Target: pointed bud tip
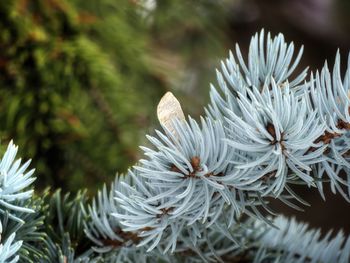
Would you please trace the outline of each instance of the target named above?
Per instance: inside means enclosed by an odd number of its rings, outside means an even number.
[[[182,121],[186,120],[183,112],[180,103],[177,99],[171,92],[167,92],[161,99],[158,105],[157,110],[157,116],[159,121],[161,125],[166,127],[170,132],[175,132],[175,128],[173,126],[173,121],[176,119]]]

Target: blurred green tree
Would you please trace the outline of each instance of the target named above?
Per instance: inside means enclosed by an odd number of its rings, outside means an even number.
[[[156,6],[149,16],[149,30],[151,37],[151,46],[154,50],[152,60],[154,69],[162,76],[172,88],[178,90],[177,94],[183,102],[184,110],[194,115],[202,114],[201,109],[204,103],[208,101],[207,93],[208,83],[212,82],[215,77],[215,71],[213,69],[221,58],[227,56],[227,50],[232,49],[230,22],[237,1],[227,0],[211,1],[213,0],[193,0],[183,1],[161,0],[158,1],[154,0]]]
[[[12,138],[21,146],[21,156],[32,158],[37,170],[39,186],[50,185],[68,190],[77,190],[82,184],[91,189],[113,177],[116,171],[123,172],[138,159],[137,145],[142,144],[141,140],[146,129],[151,129],[155,122],[154,106],[166,89],[176,89],[179,97],[184,101],[185,111],[197,115],[202,112],[194,112],[207,99],[201,95],[202,88],[207,89],[209,80],[214,78],[211,64],[216,64],[217,58],[225,55],[229,41],[227,37],[229,31],[228,24],[231,4],[226,1],[214,2],[210,0],[179,2],[175,1],[113,0],[9,0],[0,3],[0,44],[2,51],[0,55],[0,120],[2,124],[0,139],[6,141]]]
[[[147,113],[163,91],[163,84],[151,70],[145,58],[146,29],[134,3],[125,0],[119,1],[87,1],[89,5],[81,1],[49,0],[12,0],[0,2],[0,103],[1,139],[5,141],[12,138],[22,146],[22,153],[25,158],[32,158],[36,167],[39,185],[49,185],[74,190],[83,185],[94,188],[117,171],[125,171],[127,167],[135,161],[139,134],[149,123]]]

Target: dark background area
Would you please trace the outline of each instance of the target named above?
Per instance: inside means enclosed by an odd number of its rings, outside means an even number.
[[[350,46],[350,0],[203,0],[193,1],[153,0],[10,0],[0,2],[0,120],[1,124],[0,135],[3,146],[12,138],[20,147],[20,152],[24,157],[33,159],[32,165],[36,168],[37,188],[42,189],[49,186],[71,192],[87,186],[91,195],[103,184],[112,181],[116,173],[123,173],[140,158],[139,144],[147,144],[144,135],[159,127],[156,118],[156,106],[162,95],[170,89],[181,102],[185,113],[197,117],[203,113],[203,108],[208,102],[209,82],[216,83],[215,69],[237,42],[246,54],[251,36],[263,28],[274,35],[282,31],[288,41],[293,41],[297,48],[304,44],[304,54],[299,69],[309,66],[311,70],[321,69],[326,58],[332,66],[338,47],[341,53],[344,71]],[[350,205],[341,197],[326,191],[327,202],[323,201],[315,189],[296,189],[312,206],[306,208],[304,213],[289,209],[284,205],[274,204],[275,210],[292,215],[324,230],[341,228],[350,233]]]

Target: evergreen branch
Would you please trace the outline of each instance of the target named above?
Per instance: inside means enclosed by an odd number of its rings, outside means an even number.
[[[306,78],[307,69],[291,79],[301,58],[302,51],[293,59],[294,45],[285,43],[282,33],[273,39],[263,31],[252,38],[248,56],[248,62],[244,62],[240,49],[236,46],[236,59],[231,52],[229,59],[222,66],[223,74],[218,71],[219,92],[212,86],[211,101],[205,117],[201,117],[199,123],[191,118],[185,119],[180,103],[169,92],[158,109],[158,113],[164,132],[156,130],[154,136],[147,136],[153,147],[142,147],[145,157],[129,170],[126,176],[117,176],[109,189],[104,185],[88,207],[86,193],[82,191],[73,196],[56,191],[52,196],[45,194],[42,200],[32,197],[32,190],[27,190],[33,181],[33,170],[24,173],[29,164],[20,165],[20,160],[14,162],[17,149],[11,142],[0,164],[0,208],[2,240],[0,247],[0,262],[67,262],[71,263],[86,262],[175,262],[193,263],[198,262],[336,262],[347,263],[350,259],[350,238],[340,232],[333,237],[330,231],[323,238],[319,229],[308,229],[308,225],[278,216],[268,206],[268,198],[273,197],[296,209],[300,209],[292,200],[308,205],[303,199],[294,193],[291,184],[300,184],[310,187],[317,187],[323,197],[323,176],[328,176],[332,190],[340,192],[349,202],[350,179],[349,153],[350,149],[350,90],[350,68],[342,79],[340,75],[340,58],[338,52],[332,75],[326,65],[320,73],[311,74],[311,80],[301,84]],[[347,178],[341,176],[345,171]]]
[[[254,238],[258,240],[260,245],[258,249],[259,251],[255,258],[255,262],[275,262],[276,258],[280,258],[278,262],[336,262],[345,263],[350,261],[350,237],[345,237],[342,231],[339,232],[332,238],[333,233],[330,231],[322,237],[320,229],[309,229],[308,224],[302,223],[298,223],[294,218],[288,219],[283,216],[279,216],[274,219],[274,223],[279,228],[266,228],[259,222],[255,222],[255,226],[256,232]]]
[[[21,206],[16,205],[14,202],[21,200],[25,200],[30,199],[33,193],[33,190],[26,190],[33,182],[36,179],[33,177],[34,169],[31,170],[25,173],[26,170],[30,164],[30,160],[25,163],[21,166],[21,159],[14,161],[17,153],[18,147],[14,145],[12,141],[11,141],[0,163],[0,184],[1,188],[0,195],[0,213],[4,213],[9,210],[10,211],[14,211],[10,215],[13,219],[18,221],[23,222],[20,218],[15,216],[14,213],[16,211],[20,212],[33,213],[35,210]]]
[[[176,254],[184,243],[196,256],[192,259],[211,262],[222,261],[227,255],[208,241],[207,233],[216,228],[219,239],[230,236],[229,250],[241,258],[253,260],[249,253],[254,252],[255,259],[263,260],[268,259],[271,251],[263,250],[263,243],[254,248],[253,244],[262,240],[248,239],[247,232],[237,229],[230,235],[224,232],[235,226],[244,213],[260,224],[267,223],[266,231],[273,231],[279,221],[271,219],[259,211],[259,206],[273,214],[268,206],[267,197],[275,197],[293,208],[300,209],[290,199],[307,204],[291,190],[290,184],[303,184],[309,187],[318,187],[322,193],[321,173],[331,173],[331,186],[338,189],[339,182],[350,188],[350,183],[337,175],[348,167],[343,156],[348,150],[347,135],[349,110],[349,99],[347,95],[338,109],[335,102],[338,97],[347,93],[341,87],[350,85],[348,74],[340,88],[338,59],[336,63],[333,83],[329,77],[299,85],[306,77],[306,69],[293,80],[289,80],[301,57],[302,48],[293,63],[294,45],[285,43],[282,34],[272,40],[269,34],[264,48],[264,31],[252,38],[246,66],[238,46],[236,50],[238,64],[232,54],[222,67],[223,75],[218,72],[218,80],[223,96],[212,86],[211,101],[205,118],[201,118],[200,124],[190,118],[186,120],[173,119],[173,125],[162,126],[165,132],[156,131],[157,137],[147,136],[154,148],[141,147],[146,157],[129,171],[130,180],[121,182],[114,195],[119,207],[112,214],[125,232],[133,233],[137,239],[137,247],[146,247],[147,252],[159,250]],[[325,260],[314,255],[296,254],[284,247],[282,254],[276,254],[276,247],[270,260],[294,259],[303,262]],[[326,239],[318,242],[331,246],[340,241]],[[321,83],[314,91],[308,86],[314,83]],[[338,148],[327,150],[338,139]],[[320,167],[324,169],[315,176],[315,169]],[[310,241],[310,249],[319,245]],[[201,245],[202,236],[209,244]],[[317,239],[319,235],[304,233]],[[252,230],[248,219],[246,229]],[[324,118],[337,125],[331,126]],[[280,228],[287,227],[285,221]],[[161,117],[168,122],[167,116]],[[242,244],[248,245],[245,250]],[[232,260],[237,258],[228,255]],[[339,116],[333,121],[334,116]]]
[[[1,234],[0,253],[0,262],[17,262],[20,258],[20,254],[29,254],[28,250],[32,250],[31,245],[23,244],[23,242],[27,238],[23,235],[29,227],[33,231],[35,227],[39,224],[40,226],[40,219],[35,220],[34,207],[30,203],[33,192],[33,190],[28,190],[28,188],[36,178],[31,177],[35,170],[30,170],[29,172],[25,172],[29,165],[30,161],[27,161],[25,164],[21,165],[21,159],[15,160],[16,154],[18,149],[11,140],[3,156],[0,163],[0,230]],[[30,233],[31,237],[36,238],[36,233]],[[33,258],[37,252],[34,248],[34,253]],[[31,220],[30,222],[26,222],[26,220]]]
[[[4,243],[0,243],[0,262],[6,263],[6,262],[10,263],[14,263],[18,262],[19,258],[19,255],[16,254],[21,247],[23,242],[21,241],[14,242],[14,241],[16,234],[14,233],[12,233],[7,239]],[[0,221],[0,234],[2,234],[2,225]]]

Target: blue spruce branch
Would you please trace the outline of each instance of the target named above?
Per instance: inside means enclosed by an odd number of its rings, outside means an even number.
[[[217,70],[218,88],[211,84],[210,102],[205,111],[205,115],[197,121],[190,117],[185,118],[179,102],[169,92],[157,109],[163,131],[156,130],[153,136],[147,136],[152,147],[141,147],[145,156],[124,175],[117,176],[110,187],[103,186],[89,206],[85,193],[81,192],[72,198],[57,192],[39,204],[32,196],[33,170],[25,172],[30,162],[21,165],[21,160],[15,161],[17,147],[11,142],[0,163],[0,221],[6,230],[0,246],[0,262],[16,262],[23,259],[29,262],[126,262],[172,262],[176,263],[221,262],[350,262],[350,238],[340,232],[335,235],[330,232],[322,237],[320,230],[308,228],[307,224],[278,215],[269,206],[268,199],[273,198],[300,211],[307,203],[292,190],[294,184],[317,188],[324,199],[323,185],[328,182],[333,192],[338,192],[350,202],[350,97],[350,57],[344,79],[340,73],[340,56],[338,52],[332,73],[326,64],[320,72],[308,74],[308,69],[295,73],[302,56],[303,48],[294,53],[294,43],[287,43],[282,34],[274,37],[261,31],[252,38],[246,62],[237,44],[234,55],[231,51],[228,59],[221,64],[221,72]],[[31,230],[37,249],[23,234]],[[46,235],[41,234],[43,222]]]
[[[19,253],[24,241],[16,239],[16,233],[25,223],[24,218],[28,214],[36,212],[33,209],[25,205],[26,201],[30,200],[33,194],[33,190],[29,188],[35,179],[33,175],[35,169],[25,172],[31,162],[29,161],[21,165],[21,159],[15,160],[18,148],[11,140],[0,162],[0,230],[1,234],[0,245],[0,262],[9,262],[14,263],[19,260]],[[13,220],[16,224],[8,224],[8,220]],[[7,232],[6,236],[4,236],[4,232]],[[6,230],[2,228],[6,226]]]
[[[348,71],[344,80],[340,81],[339,57],[336,61],[332,81],[327,69],[307,81],[307,69],[298,74],[296,78],[290,79],[301,58],[302,47],[294,59],[294,45],[285,43],[282,33],[274,38],[261,32],[252,38],[246,63],[237,45],[235,57],[232,53],[222,66],[222,73],[217,72],[220,91],[211,85],[211,101],[206,111],[207,115],[198,122],[190,117],[186,120],[171,112],[174,120],[164,122],[163,131],[156,131],[156,136],[147,136],[153,148],[141,147],[146,157],[128,171],[127,181],[121,181],[115,191],[114,212],[107,210],[108,219],[101,217],[104,213],[100,211],[100,219],[118,225],[118,231],[132,233],[138,239],[134,247],[146,248],[147,253],[157,251],[178,257],[184,245],[196,255],[191,259],[212,262],[245,255],[246,259],[266,261],[292,259],[298,262],[319,261],[327,262],[327,257],[301,251],[297,253],[287,246],[279,247],[260,243],[265,240],[259,235],[248,236],[248,232],[255,230],[250,221],[240,221],[245,213],[263,232],[263,237],[274,231],[278,231],[276,244],[288,244],[288,238],[301,239],[295,232],[300,228],[294,221],[275,219],[264,215],[264,209],[274,215],[268,205],[267,198],[273,197],[294,208],[300,209],[292,200],[302,204],[308,204],[293,192],[292,184],[303,184],[308,187],[317,187],[322,195],[323,175],[328,175],[332,189],[337,190],[348,200],[348,195],[341,186],[349,187],[350,183],[339,175],[340,171],[347,172],[348,145],[347,140],[349,122]],[[349,255],[347,242],[343,247],[344,238],[340,236],[332,240],[322,239],[311,230],[304,233],[314,240],[306,245],[311,249],[322,249],[321,243],[330,247],[329,255],[344,263]],[[218,244],[209,242],[209,235],[218,235]],[[294,227],[287,233],[282,231],[289,224]],[[106,223],[99,230],[105,231]],[[259,242],[260,246],[251,246]]]

